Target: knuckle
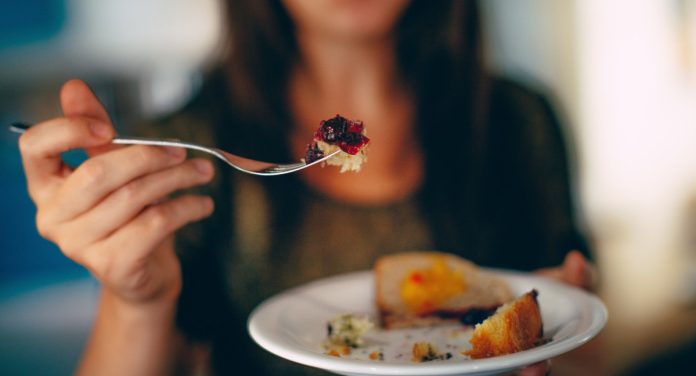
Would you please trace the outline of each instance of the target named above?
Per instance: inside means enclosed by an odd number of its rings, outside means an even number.
[[[77,237],[67,235],[65,226],[59,226],[52,222],[47,215],[40,213],[36,217],[36,225],[39,235],[55,244],[65,256],[74,261],[80,263],[80,250],[79,241]]]
[[[81,177],[86,185],[89,185],[97,183],[103,180],[106,174],[106,168],[105,164],[101,161],[97,159],[90,159],[84,163],[79,169]]]
[[[110,252],[91,252],[86,258],[86,267],[92,271],[95,275],[98,280],[103,281],[109,281],[113,279],[116,269],[114,265],[114,261],[112,256]]]
[[[33,138],[31,134],[27,132],[27,133],[22,134],[19,138],[18,142],[18,146],[21,154],[24,155],[30,155],[34,150],[33,146],[34,142]]]
[[[151,230],[156,231],[166,231],[171,223],[172,219],[173,212],[168,206],[164,205],[159,205],[151,208],[149,213],[148,224]]]
[[[135,162],[139,164],[145,163],[149,161],[152,157],[152,153],[151,149],[153,148],[146,146],[135,146],[132,151],[133,151],[133,155],[132,157],[134,161]]]
[[[83,245],[77,237],[68,235],[64,229],[60,230],[62,231],[56,233],[54,241],[64,255],[75,262],[82,263],[81,256],[84,245]]]
[[[48,240],[53,240],[53,226],[52,221],[49,220],[49,216],[40,209],[37,213],[35,221],[37,230],[40,236]]]
[[[142,145],[134,147],[134,161],[140,165],[145,166],[161,159],[162,159],[162,155],[155,147],[149,146],[143,146]]]
[[[45,187],[41,187],[40,184],[36,184],[28,178],[27,185],[27,192],[31,200],[37,205],[41,203],[50,196],[50,190]]]
[[[132,200],[138,196],[142,189],[143,183],[138,179],[129,182],[120,189],[120,194],[123,200],[128,201]]]
[[[71,244],[65,244],[68,242],[63,241],[57,243],[63,254],[68,258],[76,262],[81,263],[82,263],[82,261],[80,257],[81,253],[80,250],[73,245]]]
[[[92,125],[93,121],[92,120],[80,117],[72,117],[70,118],[66,118],[68,121],[64,123],[61,131],[66,133],[70,139],[76,140],[79,139],[83,142],[91,140],[93,138],[91,130]]]

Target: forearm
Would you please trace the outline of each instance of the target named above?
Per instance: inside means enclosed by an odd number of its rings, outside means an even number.
[[[176,365],[177,353],[183,349],[183,339],[175,328],[175,301],[136,307],[119,300],[103,289],[93,330],[76,375],[155,375],[172,374]]]

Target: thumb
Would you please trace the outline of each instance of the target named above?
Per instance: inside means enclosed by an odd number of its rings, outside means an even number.
[[[74,79],[66,82],[62,87],[60,94],[61,107],[65,117],[86,117],[102,121],[106,123],[111,123],[110,119],[104,107],[89,87],[84,81]]]
[[[113,125],[105,108],[93,92],[85,82],[77,79],[73,79],[66,82],[62,87],[60,93],[60,100],[61,106],[64,116],[69,117],[81,117],[93,119],[103,123],[113,129]],[[115,145],[109,144],[86,149],[87,153],[92,156],[117,148]]]
[[[594,284],[594,277],[592,267],[582,254],[577,251],[572,251],[567,254],[562,267],[565,281],[575,286],[590,290]]]

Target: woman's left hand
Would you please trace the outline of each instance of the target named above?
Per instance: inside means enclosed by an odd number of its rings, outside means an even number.
[[[580,252],[573,250],[567,254],[562,265],[555,267],[540,269],[535,272],[536,274],[551,278],[585,290],[592,291],[594,288],[596,276],[593,266],[587,260]],[[517,376],[541,376],[551,374],[551,361],[547,360],[543,362],[536,363],[517,372]]]
[[[577,287],[590,291],[594,291],[596,282],[596,273],[594,268],[580,252],[573,250],[567,254],[562,265],[557,267],[546,268],[537,270],[536,274],[551,278],[568,284]]]

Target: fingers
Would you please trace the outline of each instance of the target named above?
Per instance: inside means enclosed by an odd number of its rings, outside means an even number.
[[[574,285],[590,291],[595,290],[598,284],[598,274],[594,265],[589,262],[580,252],[574,250],[568,253],[564,262],[565,275],[567,280]]]
[[[110,124],[87,118],[57,118],[33,126],[20,137],[19,145],[29,186],[30,193],[40,191],[42,187],[50,185],[52,180],[63,178],[67,173],[67,168],[61,160],[61,153],[78,148],[85,148],[108,144],[114,135],[114,131]]]
[[[54,222],[62,222],[70,220],[90,209],[111,193],[136,179],[181,163],[185,160],[185,151],[180,148],[167,148],[139,145],[124,148],[94,157],[86,161],[68,177],[58,193],[58,199],[54,200],[48,211],[54,216],[50,219]]]
[[[147,258],[157,247],[161,243],[174,232],[189,223],[205,218],[213,212],[213,202],[210,197],[190,195],[185,195],[150,207],[109,237],[96,244],[89,254],[75,255],[85,260],[85,264],[90,265],[93,271],[106,273],[110,270],[124,270],[131,269],[133,265],[137,265]],[[107,279],[111,279],[111,276],[98,276]],[[136,243],[132,239],[137,239]]]
[[[568,283],[575,286],[584,287],[586,284],[587,275],[586,270],[587,266],[587,262],[584,257],[577,251],[570,251],[565,258],[562,267],[563,279]]]
[[[115,133],[107,112],[86,84],[78,80],[72,80],[65,83],[61,89],[60,100],[65,117],[51,120],[34,126],[20,137],[19,143],[32,198],[36,195],[40,195],[38,187],[44,187],[57,177],[64,177],[69,171],[60,158],[61,153],[72,149],[83,148],[91,155],[96,155],[98,150],[111,150],[116,147],[108,142],[114,137]]]
[[[80,80],[75,79],[66,82],[62,87],[60,93],[60,101],[63,112],[66,117],[86,117],[101,121],[105,123],[110,123],[110,119],[104,107],[99,101],[87,84]]]
[[[594,268],[580,252],[573,250],[566,255],[564,262],[561,268],[562,272],[562,280],[571,285],[585,289],[590,291],[594,290],[597,283],[597,275]]]
[[[567,254],[562,265],[558,267],[548,268],[542,269],[537,271],[538,274],[581,288],[592,291],[596,285],[597,275],[594,268],[579,251],[573,250]]]
[[[85,82],[75,79],[66,82],[61,89],[60,96],[60,101],[62,110],[65,117],[82,117],[92,119],[110,125],[112,124],[108,114],[105,108]],[[98,145],[85,147],[86,154],[93,156],[118,148],[118,146],[109,144]]]
[[[551,360],[545,360],[547,361],[540,362],[524,368],[517,372],[516,375],[521,376],[543,376],[551,374]]]
[[[209,182],[213,176],[213,167],[209,161],[202,159],[194,159],[173,167],[134,180],[112,193],[95,207],[64,226],[62,232],[64,248],[81,249],[108,236],[131,220],[146,207],[155,202],[160,201],[172,192]]]

